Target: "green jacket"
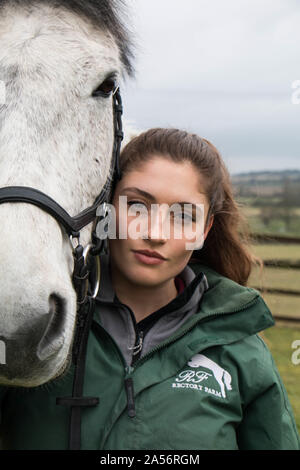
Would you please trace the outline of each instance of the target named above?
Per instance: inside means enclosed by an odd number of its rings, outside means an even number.
[[[271,314],[259,293],[254,289],[243,287],[203,265],[191,265],[195,272],[204,271],[210,288],[204,294],[198,313],[192,316],[169,338],[137,361],[134,367],[127,367],[122,354],[112,338],[101,326],[96,313],[93,328],[89,338],[85,384],[85,395],[100,397],[99,406],[83,410],[82,429],[82,449],[121,450],[161,450],[300,449],[300,442],[288,397],[268,348],[257,333],[275,324]],[[56,405],[56,397],[70,396],[72,388],[73,368],[65,376],[50,383],[33,389],[0,388],[1,410],[1,434],[3,449],[68,449],[69,411],[67,407]],[[134,394],[134,413],[128,395],[128,379],[132,379]]]

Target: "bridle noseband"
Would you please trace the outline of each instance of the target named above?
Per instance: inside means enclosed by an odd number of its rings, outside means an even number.
[[[85,360],[88,337],[93,318],[94,300],[98,292],[100,281],[100,265],[99,254],[103,252],[104,242],[98,238],[95,230],[98,222],[107,215],[103,210],[101,216],[97,216],[97,209],[102,205],[109,202],[116,182],[121,178],[119,162],[121,144],[123,139],[122,120],[123,107],[119,88],[113,93],[114,141],[113,154],[110,175],[101,192],[92,205],[77,215],[72,217],[53,199],[39,190],[29,187],[12,186],[0,188],[0,204],[7,203],[26,203],[34,205],[43,210],[56,219],[70,238],[74,260],[74,268],[72,279],[77,297],[77,307],[76,326],[73,344],[72,358],[75,368],[72,397],[57,398],[57,404],[71,407],[70,431],[69,448],[75,450],[81,448],[81,408],[98,405],[99,401],[98,397],[82,397],[85,368]],[[80,231],[94,221],[91,241],[84,249],[80,242]],[[96,266],[93,284],[91,287],[91,271],[87,260],[92,256]],[[77,246],[73,241],[77,239]]]

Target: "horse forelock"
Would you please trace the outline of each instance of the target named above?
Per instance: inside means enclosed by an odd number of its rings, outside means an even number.
[[[126,3],[122,0],[0,0],[0,10],[6,6],[19,7],[28,11],[33,7],[39,4],[44,4],[58,11],[62,8],[72,11],[80,17],[84,17],[90,21],[95,27],[108,31],[114,38],[119,49],[121,60],[127,73],[132,76],[134,73],[133,61],[134,57],[134,49],[130,31],[126,25],[127,16]]]

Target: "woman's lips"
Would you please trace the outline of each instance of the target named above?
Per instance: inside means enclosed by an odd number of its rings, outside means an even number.
[[[145,264],[149,265],[153,265],[162,264],[165,260],[160,258],[149,256],[146,255],[138,252],[134,252],[134,254],[137,260]]]

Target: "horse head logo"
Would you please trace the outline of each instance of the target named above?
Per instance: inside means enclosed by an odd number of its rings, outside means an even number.
[[[227,371],[211,360],[205,356],[201,354],[197,354],[192,357],[188,363],[189,367],[197,368],[201,366],[211,370],[213,374],[221,389],[222,396],[225,398],[226,397],[225,388],[228,390],[232,390],[231,383],[232,378],[228,371]]]

